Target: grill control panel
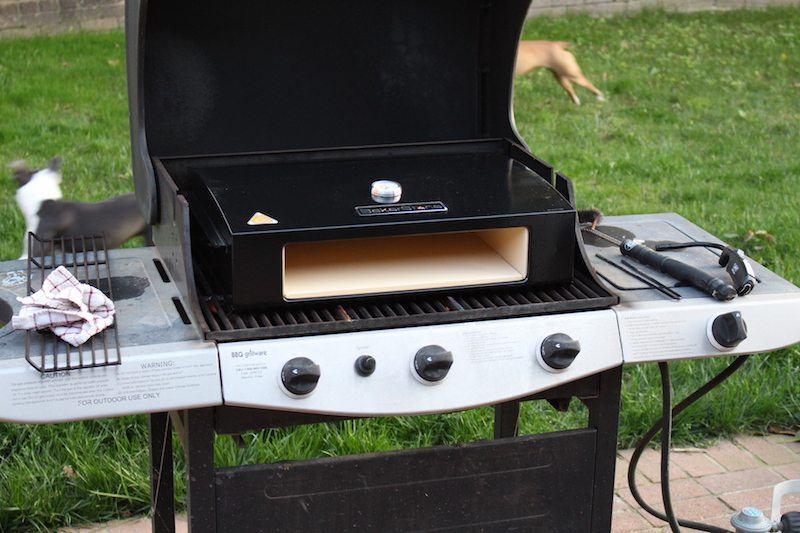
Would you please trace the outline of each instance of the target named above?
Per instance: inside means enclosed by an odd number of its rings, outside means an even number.
[[[625,363],[630,364],[707,357],[751,354],[775,350],[800,342],[800,329],[797,325],[797,318],[800,311],[800,294],[777,295],[759,294],[755,291],[745,297],[740,297],[730,302],[717,302],[709,298],[686,298],[680,302],[677,310],[674,302],[667,300],[623,302],[614,308],[618,316],[621,340]]]
[[[617,329],[616,315],[610,309],[590,312],[328,335],[310,337],[220,344],[219,349],[225,405],[347,415],[393,415],[451,411],[501,402],[545,390],[622,364],[622,354],[618,336],[607,334]]]

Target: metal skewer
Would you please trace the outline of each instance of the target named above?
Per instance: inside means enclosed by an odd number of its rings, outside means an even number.
[[[621,263],[644,278],[648,280],[654,284],[661,287],[666,290],[671,292],[679,298],[682,296],[670,287],[664,284],[658,280],[650,276],[646,273],[627,260],[623,258],[621,261]]]
[[[673,299],[679,300],[683,297],[680,294],[650,277],[645,275],[641,275],[625,266],[619,264],[611,260],[604,256],[597,254],[596,257],[620,270],[630,276],[644,283],[650,287]]]

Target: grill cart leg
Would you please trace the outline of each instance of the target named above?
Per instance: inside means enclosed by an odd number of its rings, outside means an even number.
[[[593,495],[592,532],[607,532],[611,530],[617,441],[620,401],[620,394],[622,366],[600,373],[599,393],[596,398],[583,399],[589,410],[589,426],[597,430],[594,484]]]
[[[515,400],[503,403],[495,406],[494,423],[494,439],[505,438],[517,436],[518,432],[518,424],[520,409],[520,402]]]
[[[189,533],[216,532],[216,500],[215,489],[213,408],[203,408],[174,413],[173,418],[184,452],[188,476],[187,489],[187,504]]]
[[[150,414],[149,421],[151,468],[151,480],[152,514],[151,523],[153,531],[157,533],[175,533],[175,520],[172,447],[172,426],[168,412]]]

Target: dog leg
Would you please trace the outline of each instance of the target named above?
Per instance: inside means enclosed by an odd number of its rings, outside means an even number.
[[[565,77],[561,76],[558,74],[554,73],[554,75],[559,84],[561,85],[571,98],[573,102],[577,105],[581,105],[581,102],[569,80]]]
[[[587,89],[593,93],[598,101],[605,101],[604,94],[586,78],[581,73],[580,77],[574,77],[570,80],[574,83]]]
[[[559,62],[558,75],[567,79],[572,83],[574,83],[589,90],[601,101],[605,100],[603,93],[586,78],[572,53],[562,49],[557,56]]]

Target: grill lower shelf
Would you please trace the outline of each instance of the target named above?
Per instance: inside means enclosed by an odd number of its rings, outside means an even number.
[[[389,300],[360,305],[321,305],[289,309],[266,309],[262,311],[234,312],[227,308],[220,297],[210,296],[203,278],[199,278],[201,310],[209,328],[205,338],[217,341],[235,341],[406,327],[578,311],[608,307],[617,302],[616,298],[599,288],[596,283],[583,274],[577,272],[573,281],[569,286],[533,290],[507,289],[442,295],[434,298]]]
[[[215,487],[218,530],[246,532],[343,531],[590,531],[597,431],[592,428],[478,443],[455,447],[441,447],[348,457],[223,469],[216,472]]]

